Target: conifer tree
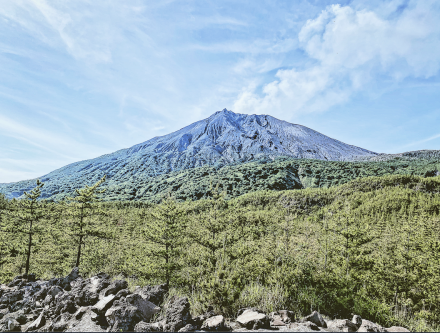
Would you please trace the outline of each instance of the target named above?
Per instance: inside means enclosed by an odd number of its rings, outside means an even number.
[[[6,214],[8,207],[8,201],[4,195],[0,193],[0,270],[3,270],[3,265],[6,261],[6,258],[10,249],[11,242],[11,238],[6,231],[9,229],[7,223],[9,222],[6,216]]]
[[[203,247],[206,251],[206,260],[210,263],[212,272],[216,269],[217,261],[220,254],[218,251],[224,247],[226,229],[228,225],[228,220],[226,216],[226,209],[227,205],[224,199],[226,192],[220,193],[218,189],[219,185],[218,183],[214,190],[211,183],[211,188],[212,198],[208,199],[208,208],[203,212],[197,216],[192,217],[192,227],[188,231],[190,238],[196,243]]]
[[[7,218],[12,220],[4,230],[10,233],[16,232],[27,235],[27,244],[25,270],[26,279],[29,272],[34,235],[41,234],[44,230],[41,224],[42,220],[49,218],[53,210],[54,206],[49,204],[44,200],[37,201],[41,195],[41,188],[45,185],[39,180],[36,181],[37,186],[29,192],[23,192],[25,198],[20,200],[14,200],[12,206],[7,213]]]
[[[144,238],[152,245],[149,252],[153,256],[162,260],[158,266],[154,268],[156,272],[155,275],[165,279],[166,285],[169,286],[171,281],[180,267],[178,261],[181,252],[180,251],[184,237],[183,233],[186,222],[186,217],[183,211],[169,193],[168,197],[161,202],[157,207],[150,212],[150,218],[143,231]]]
[[[79,268],[82,253],[81,252],[81,247],[86,245],[85,244],[86,237],[111,238],[112,234],[111,230],[102,230],[96,221],[91,217],[104,216],[107,214],[96,204],[99,202],[97,195],[106,191],[97,189],[105,180],[106,176],[105,175],[97,182],[91,186],[86,186],[81,189],[76,189],[76,196],[68,198],[68,200],[71,204],[67,214],[71,219],[71,223],[70,227],[74,237],[75,237],[78,245],[75,266]]]

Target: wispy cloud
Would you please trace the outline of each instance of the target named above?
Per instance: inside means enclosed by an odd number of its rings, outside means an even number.
[[[281,116],[294,113],[324,111],[333,106],[345,102],[356,92],[364,88],[372,82],[385,76],[392,80],[402,80],[408,77],[428,78],[438,73],[440,65],[440,26],[435,22],[440,14],[440,9],[435,1],[411,1],[396,18],[387,19],[370,10],[356,10],[348,6],[332,5],[326,8],[317,18],[308,20],[298,35],[300,46],[313,62],[304,68],[295,68],[278,71],[276,75],[277,80],[267,84],[263,87],[261,95],[255,92],[255,87],[249,86],[243,90],[234,105],[235,109],[242,112],[275,113]]]

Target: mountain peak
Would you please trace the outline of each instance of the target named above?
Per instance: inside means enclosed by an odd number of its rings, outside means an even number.
[[[189,125],[177,131],[164,136],[156,137],[127,149],[123,149],[94,159],[74,163],[54,171],[42,177],[42,181],[46,182],[45,189],[52,189],[56,192],[59,186],[70,188],[71,184],[78,184],[78,188],[90,183],[98,181],[105,173],[109,182],[123,182],[138,177],[154,177],[158,175],[184,169],[199,167],[205,165],[224,165],[232,163],[241,163],[254,160],[263,157],[273,159],[278,156],[327,160],[350,160],[361,156],[366,157],[378,155],[373,152],[335,140],[304,126],[293,124],[280,120],[268,115],[252,115],[236,113],[225,108],[204,119]],[[15,190],[6,191],[2,188],[2,193],[8,193],[8,197],[18,197],[31,188],[35,180],[16,183],[21,185],[7,184]]]

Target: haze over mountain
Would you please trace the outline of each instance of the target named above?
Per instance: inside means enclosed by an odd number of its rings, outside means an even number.
[[[167,135],[153,138],[140,144],[92,159],[70,164],[41,177],[45,184],[42,197],[48,197],[59,192],[70,192],[75,189],[95,182],[105,174],[109,182],[118,182],[135,181],[137,177],[153,177],[174,171],[198,167],[205,165],[222,165],[247,162],[264,157],[272,159],[279,156],[336,161],[373,157],[378,154],[328,137],[307,127],[280,120],[268,115],[252,115],[240,114],[224,109],[215,113],[208,118],[194,123]],[[15,183],[1,184],[0,191],[10,198],[17,197],[35,186],[35,180],[27,180]]]

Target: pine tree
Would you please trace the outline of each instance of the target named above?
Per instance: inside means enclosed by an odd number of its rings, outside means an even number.
[[[20,200],[14,200],[12,206],[6,214],[8,219],[12,220],[4,230],[9,233],[16,232],[27,235],[27,243],[25,271],[25,277],[27,278],[29,271],[34,236],[40,234],[45,231],[42,227],[41,222],[45,219],[49,218],[54,209],[53,205],[49,204],[44,200],[37,201],[41,195],[41,188],[45,185],[39,180],[36,181],[37,186],[29,193],[25,191],[24,194],[25,198]]]
[[[188,231],[191,240],[204,248],[206,252],[206,256],[205,260],[210,263],[211,272],[215,272],[218,258],[222,255],[218,251],[223,249],[226,240],[225,235],[228,224],[228,220],[226,214],[226,209],[227,205],[224,199],[226,192],[220,193],[218,189],[218,183],[214,190],[211,185],[212,198],[207,200],[208,206],[206,210],[193,217],[191,222],[192,226]]]
[[[7,261],[7,257],[11,247],[12,242],[11,241],[11,237],[8,235],[7,230],[12,228],[8,228],[8,222],[9,222],[7,218],[6,213],[10,205],[8,201],[4,195],[0,193],[0,270],[3,271],[3,266]]]
[[[81,256],[81,247],[85,245],[85,241],[87,237],[110,238],[113,236],[111,230],[102,230],[96,220],[91,217],[104,216],[107,214],[96,204],[99,202],[97,195],[106,191],[97,189],[105,180],[106,176],[104,176],[92,186],[86,186],[82,189],[76,190],[76,196],[67,199],[70,203],[67,214],[71,219],[71,223],[70,228],[77,241],[78,248],[77,251],[77,257],[75,266],[79,268]]]
[[[155,272],[154,275],[165,280],[167,287],[180,269],[178,260],[180,256],[180,250],[184,237],[183,233],[186,222],[186,217],[183,211],[169,193],[168,197],[161,202],[156,208],[150,211],[149,218],[143,231],[143,237],[150,245],[149,254],[161,261],[157,266],[153,268]]]

